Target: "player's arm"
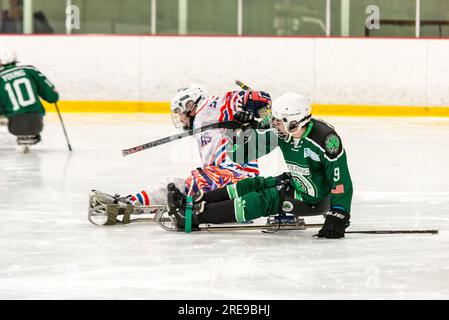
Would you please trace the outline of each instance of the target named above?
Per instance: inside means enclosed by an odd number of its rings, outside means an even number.
[[[232,119],[233,120],[242,124],[243,129],[250,127],[254,129],[269,129],[270,127],[271,108],[272,102],[271,96],[267,92],[261,91],[235,91],[227,94],[227,97],[230,97],[229,101],[227,104],[229,109],[231,109]]]
[[[244,163],[258,159],[270,153],[279,146],[279,138],[272,130],[264,130],[262,133],[252,129],[253,130],[239,131],[235,130],[232,136],[228,134],[227,137],[230,143],[227,146],[228,155],[234,161],[238,163]]]
[[[326,174],[329,180],[332,181],[331,198],[331,208],[334,209],[343,211],[349,215],[351,211],[351,207],[353,192],[352,180],[351,179],[348,167],[347,162],[346,152],[344,150],[343,153],[339,159],[333,162],[329,161],[326,165]]]
[[[271,97],[268,92],[260,91],[242,91],[238,93],[243,97],[242,108],[243,110],[251,112],[260,118],[264,118],[267,114],[267,110],[271,110],[272,101]]]
[[[244,159],[258,159],[276,149],[279,145],[279,138],[272,129],[270,131],[269,120],[270,116],[267,116],[266,125],[261,126],[259,122],[255,120],[252,114],[245,111],[236,113],[234,120],[241,123],[249,129],[232,130],[232,135],[228,132],[227,136],[229,141],[231,142],[227,149],[232,151],[230,152],[234,153],[233,158],[235,158],[235,154],[240,155],[245,155]],[[250,123],[255,122],[257,125],[253,127]],[[244,118],[247,114],[250,118]],[[254,129],[256,128],[262,129],[263,130]],[[241,163],[239,161],[233,160],[235,161]]]
[[[346,227],[349,225],[353,188],[347,161],[346,153],[343,147],[340,137],[336,133],[331,133],[326,137],[324,146],[325,150],[321,158],[323,163],[326,176],[331,185],[331,210],[327,215],[323,227],[318,234],[319,237],[334,238],[339,238],[344,237]]]
[[[240,112],[245,111],[252,113],[258,119],[266,117],[270,113],[272,102],[271,98],[269,94],[263,91],[236,91],[232,92],[229,92],[225,95],[226,103],[222,106],[221,111],[222,115],[224,113],[229,116],[221,118],[227,118],[226,121],[233,120],[235,115]]]
[[[59,94],[55,88],[55,86],[38,70],[34,68],[28,70],[30,70],[31,77],[32,76],[36,83],[39,96],[44,100],[50,103],[54,103],[58,101],[59,99]]]
[[[241,124],[243,130],[234,130],[231,134],[227,134],[228,139],[231,143],[228,147],[228,151],[232,159],[238,158],[247,159],[257,159],[271,152],[279,145],[277,136],[270,131],[246,130],[249,129],[270,129],[269,123],[272,100],[269,94],[262,91],[236,91],[227,93],[227,103],[228,113],[232,115],[231,119]],[[241,161],[233,160],[240,163]]]

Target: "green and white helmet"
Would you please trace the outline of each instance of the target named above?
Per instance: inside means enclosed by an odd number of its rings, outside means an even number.
[[[271,126],[279,137],[283,139],[288,140],[291,136],[293,134],[309,123],[312,115],[311,112],[311,99],[298,93],[286,93],[273,101],[272,110],[272,117]],[[285,132],[278,130],[280,122],[284,126]]]
[[[8,48],[0,48],[0,65],[5,65],[17,62],[17,56],[15,51],[11,50]]]

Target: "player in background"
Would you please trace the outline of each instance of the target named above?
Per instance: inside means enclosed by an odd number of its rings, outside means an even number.
[[[27,152],[28,146],[36,144],[41,141],[41,134],[43,127],[43,119],[45,112],[39,97],[50,103],[54,103],[58,101],[59,95],[54,86],[39,70],[32,66],[28,65],[17,65],[17,57],[14,51],[7,49],[0,49],[0,115],[4,115],[8,120],[8,129],[10,133],[16,136],[18,145],[24,146]]]
[[[286,213],[302,216],[324,214],[326,218],[323,227],[318,233],[318,237],[335,238],[344,237],[346,228],[349,224],[353,189],[345,152],[340,138],[333,127],[323,121],[311,117],[311,100],[297,93],[287,93],[274,101],[271,122],[274,138],[269,141],[269,152],[279,146],[290,171],[278,177],[261,177],[249,178],[205,194],[192,197],[194,201],[192,219],[194,225],[209,223],[245,222],[265,216]],[[183,230],[185,223],[186,199],[174,185],[169,185],[168,205],[170,214],[176,219],[179,229]],[[246,112],[246,117],[239,116],[243,123],[251,123],[254,117],[250,112]]]
[[[231,160],[227,154],[226,149],[229,139],[226,135],[226,129],[212,129],[195,135],[201,160],[201,167],[192,171],[188,178],[170,178],[160,181],[149,188],[129,196],[120,198],[118,194],[114,198],[98,191],[92,191],[90,197],[96,199],[91,205],[100,204],[106,205],[113,203],[131,204],[137,206],[165,205],[167,198],[167,183],[172,182],[187,194],[199,194],[220,188],[247,178],[254,177],[259,174],[257,159],[240,164]],[[197,84],[189,84],[179,89],[171,103],[171,114],[174,126],[179,129],[188,130],[219,122],[231,121],[239,111],[247,110],[259,118],[270,116],[271,108],[271,99],[269,94],[261,91],[238,91],[228,92],[221,96],[209,95],[205,88]]]

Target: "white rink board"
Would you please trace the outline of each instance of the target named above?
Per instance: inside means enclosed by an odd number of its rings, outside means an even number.
[[[449,299],[449,218],[447,209],[449,204],[449,151],[446,146],[449,139],[449,119],[325,118],[336,126],[346,147],[355,190],[351,229],[441,229],[440,235],[349,235],[343,240],[319,240],[312,237],[314,231],[280,233],[269,235],[258,232],[182,234],[167,232],[155,225],[146,224],[103,228],[92,226],[87,220],[87,193],[93,188],[112,193],[131,193],[169,176],[186,176],[197,164],[197,155],[188,139],[125,158],[121,156],[120,149],[162,137],[174,132],[168,115],[64,115],[74,152],[69,156],[56,114],[47,117],[42,144],[26,156],[17,152],[14,138],[6,133],[6,127],[0,127],[0,212],[3,220],[0,226],[0,299],[314,299]],[[262,173],[275,174],[281,171],[283,164],[276,153],[261,160]]]
[[[238,77],[255,87],[267,90],[275,97],[286,91],[300,91],[313,97],[315,104],[330,104],[394,105],[405,106],[449,106],[449,95],[447,81],[449,74],[449,41],[430,39],[272,38],[259,37],[181,37],[115,36],[87,35],[87,36],[0,36],[0,46],[8,46],[17,50],[22,61],[37,66],[55,82],[59,89],[63,100],[104,101],[169,101],[177,88],[189,82],[195,81],[204,84],[212,94],[220,94],[234,87],[232,82]]]
[[[427,42],[414,40],[382,40],[374,39],[369,41],[363,40],[317,39],[316,58],[316,100],[324,104],[331,104],[337,101],[342,104],[381,105],[401,105],[422,106],[426,105],[426,71],[427,63],[426,58]]]
[[[428,49],[428,66],[427,77],[428,81],[427,86],[427,105],[448,105],[449,97],[449,87],[447,84],[449,77],[449,59],[447,58],[449,54],[449,47],[447,44],[449,41],[435,41],[429,42]]]

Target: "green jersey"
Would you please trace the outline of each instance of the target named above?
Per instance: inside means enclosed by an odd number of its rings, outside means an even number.
[[[45,111],[39,98],[40,97],[46,101],[52,103],[57,102],[59,98],[54,86],[41,72],[32,66],[18,66],[14,64],[10,64],[5,66],[0,67],[0,114],[4,114],[7,118],[26,113],[38,113],[44,115]]]
[[[232,151],[231,158],[240,163],[244,160],[258,158],[270,152],[279,146],[289,170],[293,177],[297,199],[301,200],[309,204],[315,204],[330,196],[331,207],[338,208],[350,214],[353,189],[345,152],[340,138],[332,126],[320,120],[312,119],[302,137],[296,140],[292,138],[288,141],[281,139],[271,130],[263,133],[254,130],[247,134],[248,139],[244,139],[247,143],[237,143]],[[246,148],[240,148],[243,144]]]

